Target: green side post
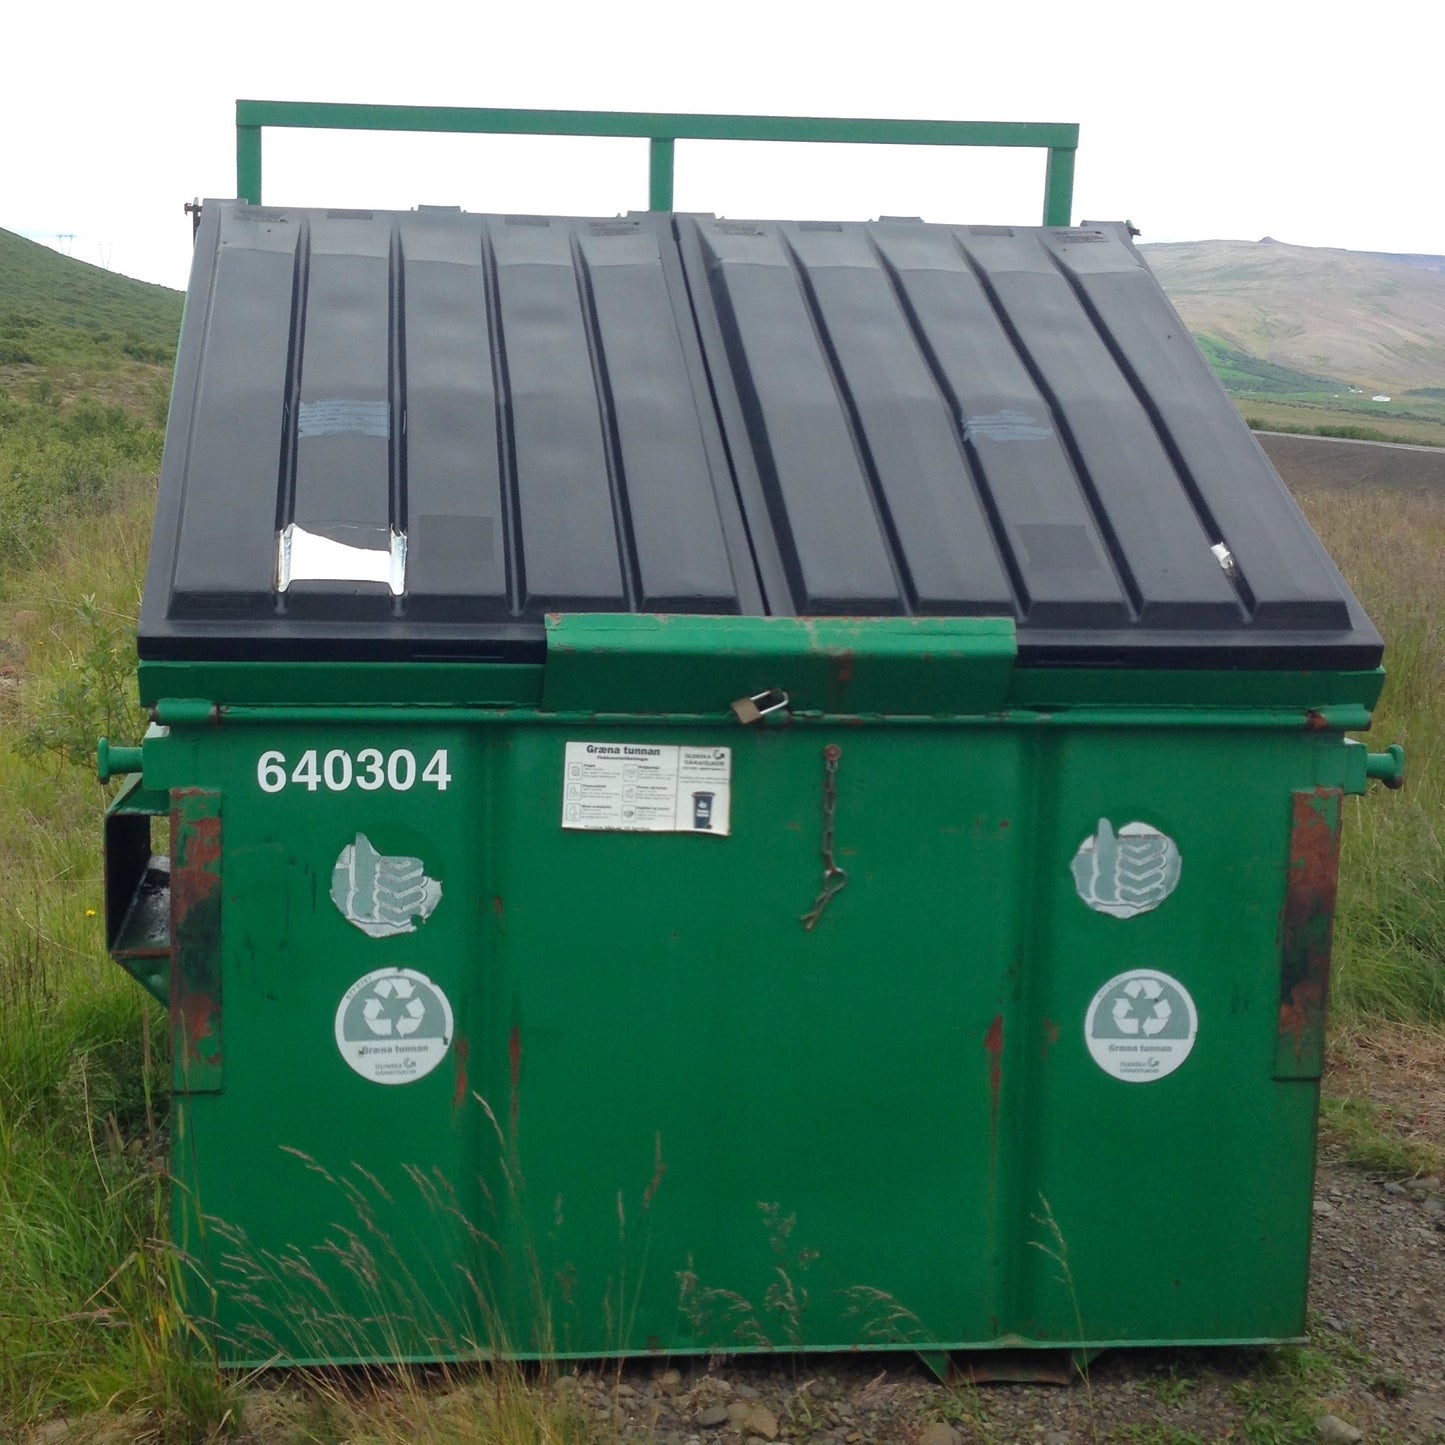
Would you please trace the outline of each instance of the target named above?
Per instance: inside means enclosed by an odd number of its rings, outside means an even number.
[[[1049,149],[1046,169],[1043,225],[1065,228],[1070,225],[1076,148],[1055,146]]]
[[[676,143],[670,138],[656,137],[650,140],[649,157],[649,209],[655,211],[672,211],[673,205],[674,152]]]
[[[262,145],[261,128],[260,124],[246,125],[238,120],[236,132],[237,170],[237,197],[258,206],[261,202],[262,170]]]

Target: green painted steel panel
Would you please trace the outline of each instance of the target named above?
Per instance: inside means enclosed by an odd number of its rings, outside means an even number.
[[[985,719],[922,728],[854,718],[746,728],[718,719],[660,726],[649,716],[548,723],[539,718],[331,708],[179,725],[146,743],[146,786],[173,792],[180,827],[225,811],[218,975],[225,1006],[225,1079],[175,1099],[176,1238],[196,1267],[191,1307],[213,1327],[225,1362],[725,1351],[1234,1341],[1289,1338],[1303,1332],[1317,1080],[1277,1078],[1285,918],[1300,796],[1342,784],[1351,752],[1337,732],[1204,725],[1186,710],[1137,730]],[[732,750],[728,836],[564,829],[569,743]],[[1158,974],[1184,989],[1198,1020],[1192,1046],[1167,1076],[1138,1083],[1096,1063],[1084,1027],[1101,989],[1110,1008]],[[359,982],[395,1026],[408,1017],[372,975],[446,995],[452,1026],[413,1045],[435,1068],[405,1084],[380,1083],[349,1065],[337,1040],[337,1011]],[[339,860],[399,861],[412,931],[364,932],[332,898]],[[824,745],[837,745],[836,853],[849,878],[811,931],[801,924],[820,887]],[[1130,891],[1099,882],[1108,849],[1158,846],[1140,822],[1171,840],[1181,864]]]

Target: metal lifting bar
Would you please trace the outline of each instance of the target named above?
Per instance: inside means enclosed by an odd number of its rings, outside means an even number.
[[[680,139],[959,146],[1044,149],[1048,152],[1042,224],[1066,227],[1070,222],[1074,169],[1079,132],[1077,124],[678,114],[385,105],[237,100],[237,196],[259,206],[262,198],[262,131],[265,127],[640,138],[649,140],[649,210],[672,210],[675,141]]]

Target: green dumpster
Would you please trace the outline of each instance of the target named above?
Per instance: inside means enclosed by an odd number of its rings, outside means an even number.
[[[912,1348],[920,1351],[1273,1341],[1303,1334],[1315,1136],[1342,798],[1401,764],[1354,741],[1381,689],[1381,642],[1206,366],[1121,225],[1019,227],[729,220],[656,211],[603,219],[313,210],[206,201],[200,226],[140,628],[141,690],[155,722],[139,750],[108,749],[102,771],[133,773],[107,814],[107,919],[113,954],[171,1011],[173,1228],[190,1310],[227,1364]],[[169,854],[152,852],[153,817],[169,819]]]

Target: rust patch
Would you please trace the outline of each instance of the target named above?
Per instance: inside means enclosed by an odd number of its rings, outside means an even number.
[[[172,1032],[173,1086],[178,1093],[218,1092],[222,1084],[222,964],[221,960],[222,876],[221,795],[196,789],[176,789],[171,810],[170,965],[170,1003]]]
[[[468,1072],[469,1040],[458,1036],[453,1042],[453,1051],[456,1062],[456,1077],[452,1103],[454,1109],[459,1109],[464,1105],[468,1091]]]
[[[1278,1022],[1278,1032],[1281,1038],[1290,1040],[1297,1054],[1305,1047],[1307,1036],[1316,1014],[1323,1009],[1326,1001],[1323,987],[1316,980],[1307,980],[1291,986],[1289,999],[1281,999]]]
[[[1046,1058],[1050,1048],[1057,1045],[1059,1038],[1059,1030],[1057,1025],[1050,1019],[1046,1017],[1043,1021],[1043,1040],[1041,1048],[1041,1056]]]
[[[835,681],[840,688],[845,687],[851,682],[854,673],[855,657],[854,651],[850,649],[838,654],[835,672]]]
[[[522,1057],[522,1045],[519,1026],[513,1025],[510,1031],[508,1043],[508,1050],[510,1081],[510,1100],[509,1113],[511,1133],[516,1136],[519,1113],[519,1091]]]
[[[172,870],[171,889],[173,916],[180,923],[199,904],[210,898],[219,886],[218,867],[221,857],[221,821],[219,815],[204,815],[188,819],[177,831],[175,842],[176,865]],[[202,793],[189,793],[189,797],[203,797]]]
[[[499,895],[492,897],[492,909],[495,916],[499,921],[504,917],[504,903],[502,897]]]
[[[219,1020],[219,1007],[211,996],[202,992],[185,993],[180,1001],[186,1058],[188,1063],[219,1069],[222,1062],[215,1027]],[[214,1043],[216,1047],[209,1051],[203,1050],[202,1044]]]
[[[203,869],[218,862],[221,856],[220,818],[218,814],[207,812],[194,812],[185,808],[188,813],[189,841],[187,847],[187,862]],[[218,796],[201,789],[175,789],[172,806],[183,806],[194,802],[201,808],[208,807]]]
[[[1322,1072],[1325,1022],[1330,980],[1333,920],[1336,906],[1340,825],[1340,789],[1321,789],[1293,794],[1289,857],[1285,898],[1280,920],[1280,981],[1275,1078],[1316,1078]]]
[[[1003,1048],[1003,1018],[1001,1013],[994,1017],[985,1036],[984,1046],[990,1057],[989,1075],[992,1112],[996,1120],[1001,1084],[1001,1063]]]
[[[655,1158],[654,1171],[651,1179],[644,1192],[642,1203],[643,1213],[647,1211],[660,1186],[667,1167],[663,1159],[660,1130],[655,1135]]]

